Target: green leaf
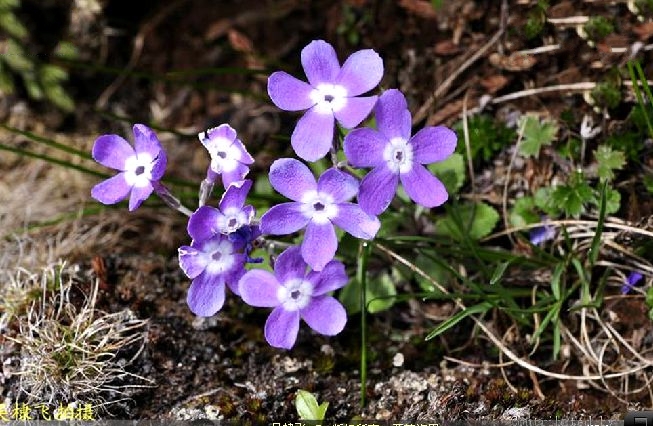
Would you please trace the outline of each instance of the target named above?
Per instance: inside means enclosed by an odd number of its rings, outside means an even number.
[[[313,394],[304,390],[298,390],[295,401],[297,412],[301,420],[324,420],[327,408],[328,408],[328,402],[318,405],[317,400]]]
[[[62,81],[65,81],[68,77],[67,71],[60,67],[55,65],[47,64],[43,64],[39,69],[39,73],[41,81],[44,85],[58,84]]]
[[[516,260],[516,258],[513,258],[505,262],[500,263],[496,268],[490,280],[489,285],[493,285],[499,282],[505,273],[505,272],[512,261]]]
[[[478,240],[490,234],[498,222],[500,217],[498,212],[492,207],[484,203],[467,203],[461,205],[454,209],[452,208],[448,209],[446,216],[439,221],[436,225],[436,234],[443,236],[448,236],[458,240],[462,240],[466,237],[476,240]],[[462,225],[463,229],[460,228],[459,223]],[[455,214],[458,218],[453,218]]]
[[[443,266],[429,257],[421,253],[415,258],[415,265],[420,269],[439,283],[445,283],[451,280],[451,273]],[[430,281],[419,274],[415,273],[414,275],[422,290],[429,292],[434,292],[438,291]]]
[[[522,197],[517,199],[509,215],[510,222],[513,226],[518,227],[524,226],[528,224],[540,222],[540,217],[535,211],[535,202],[533,197]]]
[[[607,188],[606,209],[606,214],[613,214],[619,211],[621,204],[621,197],[620,193],[616,190],[612,188]]]
[[[614,150],[610,147],[606,145],[600,145],[594,152],[596,160],[598,164],[598,172],[599,178],[603,181],[610,181],[614,179],[614,170],[618,170],[622,169],[626,162],[624,152],[618,150]]]
[[[536,116],[530,115],[521,116],[518,127],[523,129],[523,138],[520,147],[521,154],[527,157],[538,157],[542,145],[550,145],[553,141],[555,139],[558,128],[557,124],[551,121],[546,120],[540,121]]]
[[[0,11],[0,27],[2,28],[11,36],[18,39],[23,39],[27,36],[28,32],[24,25],[19,21],[13,13],[5,11]]]
[[[579,217],[585,210],[585,204],[592,202],[596,202],[596,199],[594,191],[587,182],[578,179],[576,182],[572,182],[572,185],[563,185],[555,187],[551,194],[551,202],[555,205],[560,206],[568,216]]]
[[[448,193],[451,194],[457,193],[464,183],[466,178],[463,154],[457,153],[453,153],[452,155],[443,161],[430,164],[427,168],[438,177],[446,187]]]
[[[29,57],[18,43],[11,39],[6,42],[6,50],[2,57],[9,67],[21,74],[33,71],[34,67],[34,59]]]
[[[379,312],[390,308],[394,303],[397,293],[393,278],[389,274],[384,272],[378,276],[369,278],[367,282],[366,294],[367,306],[367,311],[371,313]],[[360,311],[360,297],[361,287],[360,283],[357,279],[352,281],[346,286],[342,290],[339,298],[349,313],[356,313]]]
[[[60,41],[56,48],[55,47],[54,53],[58,58],[73,60],[78,58],[79,54],[77,47],[72,43],[65,41]]]
[[[492,304],[488,302],[484,302],[472,306],[460,311],[450,318],[446,320],[439,325],[428,334],[425,338],[425,340],[429,340],[441,334],[457,324],[457,323],[471,315],[475,314],[484,313],[492,308]]]

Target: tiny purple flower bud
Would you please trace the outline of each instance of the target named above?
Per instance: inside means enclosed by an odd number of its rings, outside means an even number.
[[[632,271],[628,276],[625,281],[621,288],[621,293],[625,295],[629,293],[641,280],[643,276],[640,272]]]

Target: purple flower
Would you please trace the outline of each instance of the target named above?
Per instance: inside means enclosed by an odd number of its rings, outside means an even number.
[[[312,271],[307,273],[306,269],[307,265],[303,259],[299,247],[293,246],[281,253],[276,261],[274,274],[264,270],[251,270],[244,274],[239,282],[240,295],[247,304],[258,307],[270,307],[274,308],[266,322],[264,331],[266,339],[271,346],[288,349],[292,348],[296,340],[301,317],[314,331],[324,335],[335,335],[342,331],[347,321],[345,308],[334,298],[325,294],[342,287],[348,282],[343,263],[336,261],[330,261],[321,272]]]
[[[167,161],[165,152],[155,134],[151,129],[142,124],[135,124],[133,128],[134,140],[134,148],[122,137],[114,134],[101,136],[95,141],[92,151],[93,158],[102,165],[120,171],[117,175],[94,186],[91,192],[92,197],[104,204],[115,204],[129,196],[129,210],[133,212],[159,185],[159,181],[164,174]]]
[[[382,78],[383,70],[382,60],[376,52],[370,49],[358,51],[352,54],[341,68],[334,47],[322,40],[316,40],[304,47],[301,53],[301,61],[309,83],[303,82],[282,71],[273,73],[268,79],[268,93],[274,104],[281,109],[289,111],[308,110],[299,121],[291,136],[291,143],[298,156],[307,161],[315,161],[325,156],[332,146],[334,130],[334,118],[344,127],[349,129],[355,127],[368,116],[376,101],[377,96],[363,97],[358,96],[376,87]]]
[[[556,230],[554,226],[549,224],[545,224],[545,225],[531,229],[529,233],[529,237],[531,244],[535,245],[539,245],[546,241],[553,239],[556,235]]]
[[[628,275],[628,276],[621,288],[621,293],[624,294],[628,294],[638,283],[643,277],[643,276],[640,272],[634,271]]]
[[[376,104],[375,111],[378,131],[367,128],[355,129],[346,136],[344,142],[344,151],[350,164],[356,167],[369,167],[374,168],[361,181],[358,200],[363,210],[371,214],[378,215],[388,207],[394,196],[400,180],[409,197],[416,203],[426,207],[439,206],[449,198],[443,184],[422,165],[444,160],[452,154],[456,146],[457,138],[453,131],[443,126],[424,128],[411,137],[411,117],[405,98],[400,91],[393,89],[383,93]]]
[[[211,158],[211,162],[207,174],[207,179],[212,182],[216,181],[217,175],[222,175],[222,181],[225,188],[228,188],[232,183],[243,179],[249,171],[248,165],[252,164],[254,161],[253,157],[248,153],[244,145],[237,137],[237,133],[232,127],[227,124],[222,124],[220,126],[206,130],[198,135],[199,139],[209,152]]]
[[[316,271],[322,270],[334,256],[338,245],[334,224],[357,238],[372,239],[380,228],[380,223],[378,219],[365,213],[358,205],[346,201],[354,197],[358,190],[358,181],[353,177],[335,168],[329,169],[322,174],[317,182],[308,167],[298,160],[286,158],[277,160],[271,166],[269,177],[272,187],[293,202],[279,204],[273,207],[261,217],[260,227],[263,234],[283,235],[292,233],[306,227],[306,232],[301,247],[301,252],[305,261]]]
[[[227,188],[222,197],[219,204],[219,208],[204,206],[200,207],[190,218],[188,224],[188,232],[193,240],[202,240],[207,239],[217,234],[229,234],[244,226],[249,225],[255,213],[254,208],[250,205],[244,206],[247,195],[252,186],[252,181],[248,179],[247,180],[239,181],[233,183]]]
[[[225,298],[225,284],[238,295],[238,280],[244,273],[245,254],[239,253],[243,245],[233,243],[225,235],[219,234],[206,240],[200,241],[194,240],[190,246],[183,246],[178,249],[180,266],[184,272],[192,281],[187,297],[187,303],[192,312],[199,316],[212,316],[222,308]]]

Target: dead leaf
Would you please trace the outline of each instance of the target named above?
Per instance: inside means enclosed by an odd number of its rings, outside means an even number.
[[[437,43],[436,44],[433,49],[436,55],[445,56],[449,56],[454,55],[460,52],[460,46],[456,44],[451,40],[445,40]]]
[[[405,9],[410,13],[424,19],[433,20],[437,20],[437,14],[431,3],[429,1],[421,0],[400,0],[399,5]]]
[[[647,41],[653,34],[653,20],[648,22],[644,23],[633,27],[633,32],[637,34],[641,42],[642,41]]]
[[[480,84],[484,87],[489,94],[494,94],[504,87],[505,87],[508,82],[508,78],[499,74],[495,74],[480,80]]]
[[[507,56],[495,52],[488,57],[491,64],[498,68],[509,71],[522,71],[527,70],[533,67],[537,61],[535,57],[531,55],[515,52]]]
[[[244,34],[232,28],[233,29],[228,30],[228,38],[231,45],[235,50],[241,52],[250,54],[254,52],[253,46],[253,42]]]

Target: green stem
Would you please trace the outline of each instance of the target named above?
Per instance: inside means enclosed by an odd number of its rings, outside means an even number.
[[[359,249],[359,259],[357,271],[357,278],[360,284],[360,297],[361,319],[361,363],[360,370],[361,392],[361,409],[366,405],[366,390],[367,368],[367,343],[366,322],[367,300],[366,302],[367,265],[369,254],[372,246],[366,242],[361,242]]]

